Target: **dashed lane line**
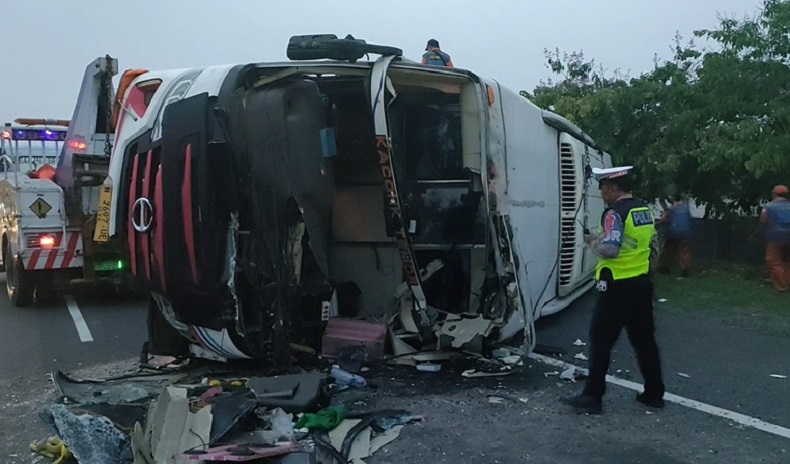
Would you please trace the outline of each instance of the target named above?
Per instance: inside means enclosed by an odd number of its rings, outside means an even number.
[[[93,338],[89,328],[76,302],[75,298],[71,295],[65,295],[65,300],[68,310],[77,330],[81,342],[92,342]]]

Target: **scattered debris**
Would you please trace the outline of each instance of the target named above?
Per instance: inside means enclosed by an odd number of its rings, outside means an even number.
[[[486,338],[494,327],[493,322],[480,315],[474,318],[463,318],[454,315],[448,317],[443,323],[437,333],[437,338],[448,337],[452,339],[451,346],[454,348],[461,348],[477,338]]]
[[[582,339],[578,339],[572,343],[574,344],[572,345],[577,346],[586,346],[586,343],[581,340]]]
[[[357,373],[361,371],[362,367],[370,361],[368,353],[364,345],[352,345],[343,347],[335,360],[336,364],[342,369],[351,373]]]
[[[342,423],[349,413],[346,407],[342,406],[335,406],[323,409],[314,414],[303,414],[299,419],[295,425],[296,428],[306,428],[310,430],[319,430],[325,432],[330,432]]]
[[[243,420],[253,413],[259,403],[254,394],[251,394],[252,398],[230,393],[221,393],[205,400],[206,404],[212,404],[211,409],[212,419],[210,437],[211,444],[221,442],[232,429]]]
[[[588,359],[584,353],[577,353],[574,357],[574,359],[582,360],[584,361],[588,360]]]
[[[479,371],[475,369],[470,369],[463,372],[461,376],[470,378],[483,377],[489,377],[504,376],[512,374],[515,370],[510,370],[504,369],[499,371],[489,372],[483,371]],[[512,366],[505,366],[506,369]]]
[[[247,381],[246,385],[255,395],[261,405],[272,407],[280,407],[290,413],[313,412],[329,405],[329,399],[324,390],[328,380],[326,375],[319,373],[309,373],[280,376],[251,378]]]
[[[288,442],[293,441],[295,435],[294,430],[293,415],[286,413],[282,408],[277,408],[257,414],[265,428],[258,430],[256,435],[260,436],[262,442],[273,445],[279,442]]]
[[[400,414],[402,415],[384,416],[380,417],[375,420],[375,425],[384,430],[389,430],[399,426],[407,425],[413,422],[423,420],[424,416],[416,416],[408,414]]]
[[[86,379],[74,379],[60,371],[56,371],[51,374],[56,391],[62,400],[79,404],[93,404],[98,403],[117,404],[140,403],[156,397],[161,390],[163,386],[172,384],[185,376],[185,374],[157,375],[149,375],[141,374],[122,376],[111,379],[102,380]]]
[[[39,454],[49,459],[53,459],[54,460],[53,464],[60,464],[64,462],[73,459],[74,455],[68,449],[62,439],[58,437],[50,437],[50,438],[31,443],[29,447],[32,452]]]
[[[548,378],[550,376],[554,375],[558,375],[561,373],[558,371],[553,371],[549,372],[545,372],[543,373],[544,377]]]
[[[412,351],[399,355],[395,355],[387,362],[396,365],[400,365],[415,366],[420,363],[429,363],[439,361],[447,361],[461,356],[459,353],[450,351],[450,352],[437,351],[429,352],[422,352]]]
[[[336,365],[332,367],[330,376],[334,378],[337,385],[355,387],[359,388],[364,387],[368,384],[364,377],[354,374],[347,372]]]
[[[361,427],[355,437],[351,433],[354,428],[362,423],[362,419],[352,419],[344,421],[336,428],[329,433],[330,440],[333,447],[340,452],[347,461],[352,461],[364,459],[370,455],[371,439],[371,431],[370,427]],[[348,449],[348,454],[342,452],[344,448]],[[346,440],[350,437],[350,441]]]
[[[368,360],[377,360],[383,358],[385,342],[387,333],[387,326],[360,320],[335,317],[329,319],[322,339],[322,358],[332,360],[338,358],[344,348],[361,346]]]
[[[518,355],[511,355],[501,359],[504,364],[509,365],[523,365],[522,356]]]
[[[361,418],[346,419],[336,428],[329,433],[330,441],[329,445],[343,458],[343,462],[364,463],[363,459],[371,455],[397,438],[405,424],[415,420],[421,420],[420,416],[410,416],[406,411],[381,411],[368,414]],[[387,423],[388,428],[381,425],[381,421],[387,418],[394,418],[394,420]],[[314,436],[317,444],[322,444],[321,440]]]
[[[423,364],[418,364],[416,367],[418,371],[425,372],[439,372],[441,369],[441,365],[437,364],[429,363],[421,363]]]
[[[414,366],[420,372],[441,372],[443,363],[462,356],[473,363],[461,375],[466,378],[507,376],[523,367],[525,354],[517,347],[496,346],[488,359],[480,354],[492,347],[483,343],[497,325],[480,315],[450,315],[440,324],[434,323],[444,316],[431,307],[427,311],[431,326],[410,331],[403,312],[393,315],[388,325],[337,317],[337,303],[330,301],[326,330],[312,342],[301,340],[290,344],[292,355],[301,368],[318,369],[320,364],[301,363],[304,356],[313,356],[316,361],[329,360],[332,368],[299,373],[295,366],[287,375],[263,376],[283,369],[253,376],[250,372],[216,372],[191,358],[141,353],[138,372],[109,379],[74,379],[59,371],[51,375],[61,400],[69,405],[54,405],[49,420],[61,438],[54,437],[31,444],[31,449],[53,459],[73,457],[81,462],[112,462],[142,464],[181,462],[250,461],[265,457],[277,457],[274,462],[300,464],[314,463],[329,452],[335,462],[363,464],[363,460],[397,438],[404,426],[423,418],[404,411],[381,411],[363,414],[349,409],[365,403],[344,398],[340,405],[330,407],[330,396],[347,389],[366,388],[350,395],[368,394],[376,389],[359,373],[377,369],[383,362]],[[488,396],[489,404],[528,403],[528,398]],[[385,358],[387,334],[392,344],[393,356]],[[450,345],[457,350],[437,351]],[[419,314],[407,311],[414,320]],[[569,380],[577,378],[572,370]],[[228,359],[208,358],[223,362]]]
[[[258,446],[251,444],[226,445],[208,448],[203,450],[198,449],[186,451],[180,454],[191,461],[199,461],[203,462],[208,461],[250,461],[264,458],[284,455],[293,452],[301,450],[299,446],[292,443],[273,446]]]
[[[690,375],[684,373],[678,372],[677,371],[677,375],[685,378],[690,378]]]
[[[51,409],[53,418],[60,437],[78,462],[88,463],[121,462],[131,462],[133,458],[129,437],[114,426],[110,420],[105,417],[88,414],[75,415],[63,404],[54,404]]]
[[[769,376],[774,378],[781,379],[787,379],[787,376],[778,374],[769,374]]]
[[[573,365],[565,370],[561,373],[560,373],[559,377],[564,380],[571,380],[569,381],[575,382],[575,377],[574,377],[576,369]]]

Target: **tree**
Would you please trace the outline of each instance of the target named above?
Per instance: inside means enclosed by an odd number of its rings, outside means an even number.
[[[537,105],[561,114],[581,127],[609,152],[617,164],[633,164],[641,177],[640,194],[657,199],[679,193],[688,194],[709,205],[709,211],[725,213],[751,209],[763,199],[774,183],[790,182],[790,37],[790,0],[766,0],[763,8],[755,18],[740,20],[721,18],[718,29],[697,31],[694,36],[714,42],[717,51],[702,51],[692,42],[685,44],[676,36],[671,60],[656,59],[653,69],[632,79],[615,71],[611,76],[580,53],[562,54],[557,50],[546,53],[548,67],[557,77],[556,81],[541,82],[532,93],[521,92]]]

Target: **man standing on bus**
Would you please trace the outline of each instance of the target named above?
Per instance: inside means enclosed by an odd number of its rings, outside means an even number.
[[[767,226],[766,235],[766,264],[769,270],[774,287],[781,292],[790,292],[790,202],[787,198],[788,192],[788,187],[783,185],[776,185],[772,192],[772,201],[765,205],[760,216],[760,222]]]
[[[426,50],[422,57],[421,63],[436,66],[442,66],[450,68],[454,68],[454,65],[451,59],[450,55],[441,50],[439,43],[436,39],[430,39],[427,43]]]
[[[610,362],[610,353],[624,326],[635,353],[645,383],[644,392],[636,396],[637,401],[651,407],[660,408],[664,406],[663,396],[665,392],[654,325],[652,267],[654,259],[656,236],[653,214],[646,204],[631,195],[631,166],[618,168],[602,169],[594,168],[592,173],[598,177],[601,195],[607,207],[602,216],[598,235],[585,235],[585,242],[599,258],[596,268],[598,296],[590,325],[589,364],[589,375],[581,395],[561,399],[579,412],[598,414],[602,412],[602,401],[606,388],[605,379]]]

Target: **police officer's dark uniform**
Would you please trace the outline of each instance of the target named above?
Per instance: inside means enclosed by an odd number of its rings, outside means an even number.
[[[583,412],[600,413],[602,409],[602,398],[606,389],[605,378],[610,362],[610,352],[624,326],[635,351],[639,367],[645,381],[645,391],[637,396],[637,400],[651,407],[663,407],[664,387],[657,344],[655,340],[655,330],[653,314],[653,285],[651,271],[651,254],[656,240],[653,214],[646,204],[630,196],[628,171],[631,167],[601,170],[595,169],[605,201],[611,202],[603,213],[598,237],[590,240],[590,245],[600,258],[596,268],[597,288],[599,292],[591,321],[589,351],[590,364],[589,375],[581,395],[562,400]]]

